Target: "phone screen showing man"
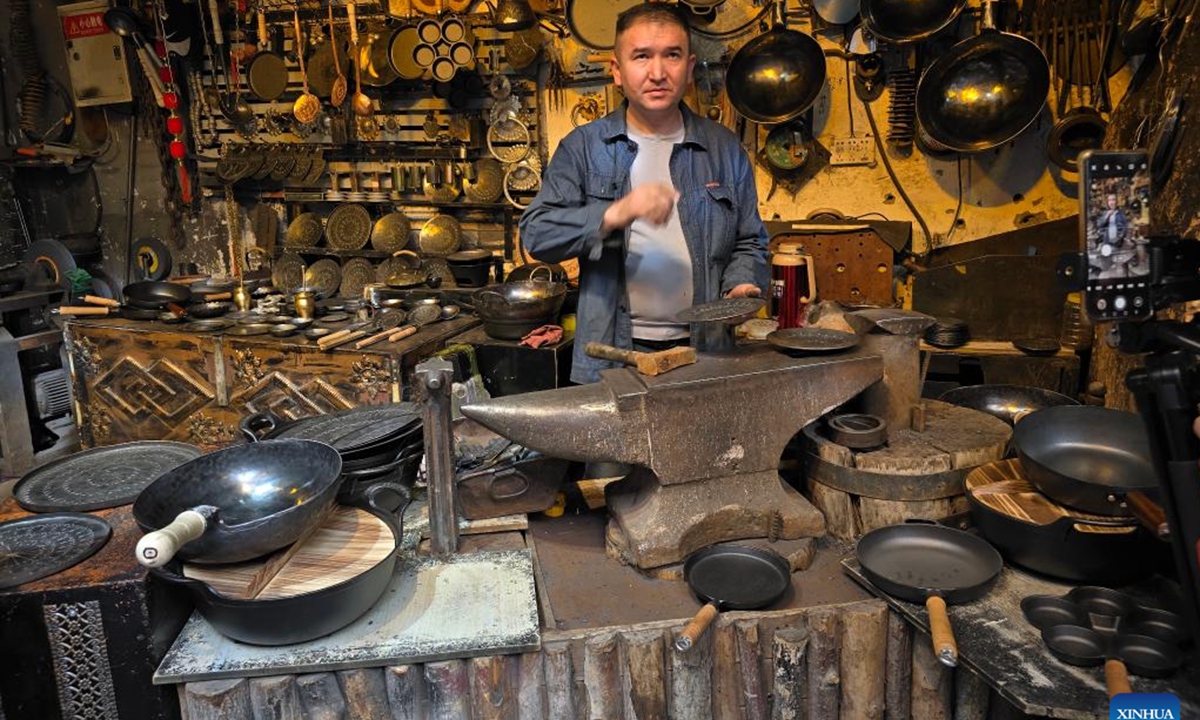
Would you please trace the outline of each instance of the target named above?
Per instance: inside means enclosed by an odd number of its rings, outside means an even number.
[[[1150,180],[1146,158],[1143,153],[1098,153],[1090,153],[1083,161],[1084,171],[1081,181],[1081,201],[1084,206],[1083,231],[1088,268],[1087,288],[1089,313],[1096,317],[1122,318],[1148,315],[1150,311],[1148,288],[1151,271],[1148,247]]]

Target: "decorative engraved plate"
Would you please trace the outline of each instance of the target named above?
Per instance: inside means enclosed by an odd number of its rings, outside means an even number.
[[[62,717],[74,720],[93,720],[97,718],[117,718],[118,714],[99,601],[46,605],[43,609],[54,667]]]

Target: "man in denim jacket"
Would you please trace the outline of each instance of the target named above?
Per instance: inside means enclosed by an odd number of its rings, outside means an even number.
[[[534,257],[550,263],[578,257],[581,270],[576,339],[571,380],[581,383],[594,382],[611,363],[584,355],[585,343],[595,341],[623,348],[656,349],[689,342],[699,349],[714,349],[730,343],[729,328],[719,324],[677,325],[672,319],[678,310],[724,297],[760,296],[767,283],[766,232],[760,217],[752,164],[734,135],[722,126],[692,113],[680,102],[691,80],[695,57],[690,51],[688,20],[672,4],[650,3],[631,8],[618,17],[612,75],[627,99],[614,113],[572,131],[560,144],[544,173],[542,189],[520,219],[521,241]]]

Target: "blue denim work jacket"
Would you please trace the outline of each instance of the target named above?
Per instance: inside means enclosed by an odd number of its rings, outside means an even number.
[[[629,228],[601,236],[602,216],[612,203],[631,191],[629,174],[638,147],[626,133],[625,103],[615,112],[572,131],[563,139],[544,172],[541,190],[523,214],[519,223],[521,244],[538,260],[552,263],[576,257],[580,262],[580,292],[571,380],[581,383],[598,381],[600,371],[616,364],[586,356],[585,343],[595,341],[623,348],[632,347],[632,329],[625,275]],[[683,141],[674,147],[670,162],[671,177],[680,197],[678,207],[682,228],[692,259],[694,304],[716,300],[739,284],[754,283],[765,292],[768,280],[766,231],[759,214],[753,167],[735,135],[725,127],[695,115],[681,104],[685,128]],[[692,345],[701,350],[715,350],[732,342],[728,328],[719,324],[691,325]]]

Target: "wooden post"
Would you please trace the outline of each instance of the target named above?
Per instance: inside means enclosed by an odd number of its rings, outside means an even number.
[[[641,630],[622,634],[626,661],[625,685],[627,689],[625,711],[629,720],[667,720],[666,675],[664,659],[662,630]]]
[[[346,704],[336,677],[333,673],[323,673],[301,674],[296,677],[296,684],[302,710],[306,720],[346,720]]]
[[[249,679],[250,700],[254,720],[301,720],[302,714],[294,676],[286,675]]]
[[[425,717],[424,712],[427,702],[423,676],[419,666],[411,665],[391,666],[384,669],[384,683],[392,720],[418,720]]]
[[[382,668],[357,668],[337,672],[347,704],[347,715],[349,720],[374,720],[378,718],[387,718],[390,714]]]
[[[543,671],[545,682],[547,700],[548,720],[574,720],[578,717],[574,673],[570,645],[566,642],[544,643],[542,647],[543,661]]]
[[[499,655],[498,656],[476,657],[468,659],[471,712],[470,717],[474,720],[516,720],[518,715],[515,671],[517,670],[513,656]]]
[[[841,687],[841,711],[847,718],[863,718],[867,720],[882,720],[884,716],[885,700],[885,677],[888,607],[881,602],[874,606],[863,606],[845,611],[842,615]]]
[[[935,655],[928,635],[921,634],[914,637],[912,652],[912,698],[911,707],[912,717],[922,720],[951,720],[952,682],[953,675],[951,669],[941,663]]]
[[[823,608],[809,613],[808,620],[809,635],[807,685],[808,693],[808,718],[838,718],[840,711],[840,646],[839,619],[835,609]]]
[[[425,675],[429,691],[431,720],[470,720],[469,693],[469,684],[466,661],[461,660],[449,660],[425,664]]]
[[[802,720],[804,711],[804,687],[806,671],[805,662],[808,643],[808,630],[802,626],[780,628],[774,634],[772,644],[773,668],[774,666],[772,720]]]
[[[584,646],[584,673],[587,698],[587,719],[592,720],[618,720],[623,717],[623,704],[621,700],[621,677],[617,636],[612,632],[588,638]]]
[[[987,720],[990,688],[988,684],[972,670],[961,665],[956,668],[954,675],[954,707],[953,714],[954,720]]]
[[[224,720],[249,718],[251,713],[249,684],[245,678],[196,682],[188,684],[186,692],[186,714],[190,720]]]
[[[852,495],[812,480],[808,484],[808,495],[814,506],[818,508],[826,518],[826,529],[829,535],[842,540],[854,540],[859,534]]]
[[[739,720],[743,717],[742,709],[740,676],[737,663],[737,644],[732,623],[718,619],[708,632],[713,636],[712,680],[713,696],[713,720]]]
[[[733,624],[736,650],[740,671],[741,687],[744,713],[743,717],[747,720],[766,720],[768,709],[765,685],[763,681],[758,625],[756,620],[737,621]]]
[[[713,695],[711,665],[716,628],[710,628],[709,632],[704,633],[688,651],[680,652],[674,648],[673,642],[667,643],[672,669],[670,695],[670,707],[674,718],[709,718],[713,711]]]
[[[544,720],[545,716],[543,709],[542,695],[545,684],[542,657],[536,651],[520,655],[517,661],[517,702],[520,719],[525,720]]]
[[[910,720],[912,716],[911,711],[912,685],[912,629],[898,612],[890,611],[887,614],[887,641],[885,678],[886,720]]]

